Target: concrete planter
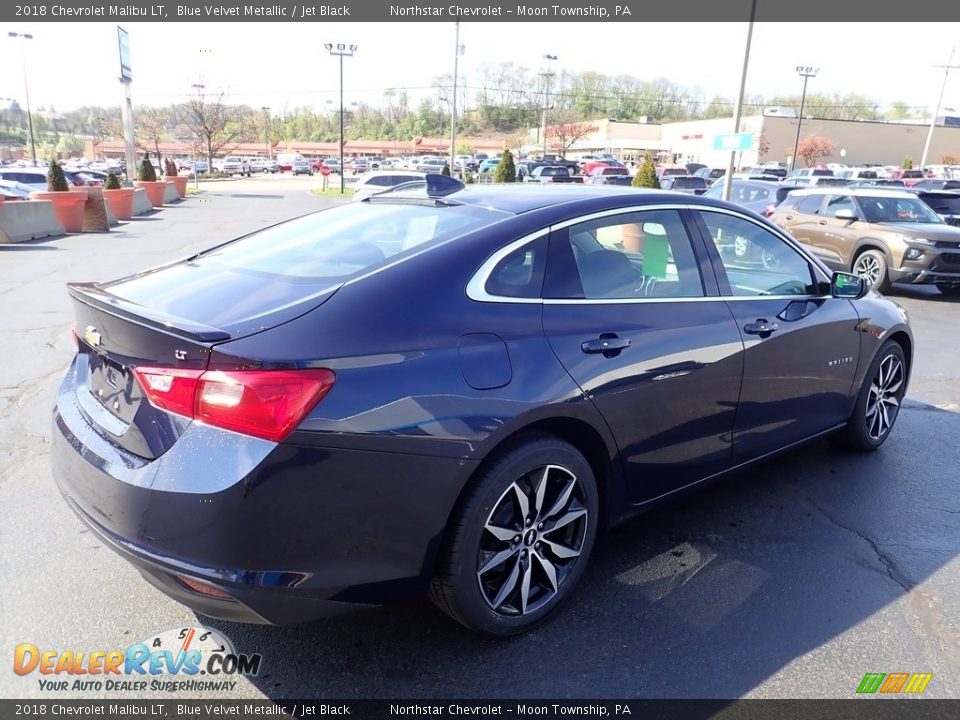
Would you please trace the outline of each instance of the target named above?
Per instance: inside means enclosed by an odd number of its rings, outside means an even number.
[[[166,181],[134,181],[134,186],[145,189],[152,206],[155,208],[163,206],[167,183]]]
[[[35,200],[44,200],[52,202],[54,211],[59,222],[63,225],[66,232],[83,232],[84,206],[87,199],[87,191],[82,189],[64,191],[44,192],[39,191],[31,193],[31,198]]]
[[[164,175],[163,180],[174,183],[177,191],[181,199],[185,198],[187,193],[187,188],[189,177],[185,176],[170,176]]]
[[[121,188],[112,190],[103,190],[104,197],[110,205],[111,210],[118,220],[130,220],[132,216],[134,194],[135,192],[134,188]]]

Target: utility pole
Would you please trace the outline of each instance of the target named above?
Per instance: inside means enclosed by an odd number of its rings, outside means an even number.
[[[458,73],[458,62],[462,49],[459,42],[460,22],[456,20],[455,25],[455,47],[451,113],[451,131],[449,168],[452,176],[454,173],[455,151],[457,119],[457,95]]]
[[[939,114],[948,80],[950,69],[960,69],[960,65],[953,65],[952,62],[957,47],[952,47],[947,65],[933,66],[944,69],[944,79],[942,84],[940,93],[927,135],[921,159],[920,166],[921,171],[925,167],[937,118]]]
[[[739,133],[749,61],[749,57],[756,10],[757,0],[753,0],[747,34],[739,93],[734,112],[734,124],[733,133]],[[732,179],[735,163],[735,151],[731,151],[726,175],[724,177],[722,200],[729,201],[732,185]]]
[[[543,148],[543,156],[545,160],[547,152],[547,116],[549,104],[550,82],[553,75],[550,69],[550,63],[558,59],[556,55],[546,54],[542,57],[547,61],[547,70],[542,74],[545,80],[544,104],[542,121],[543,125],[543,136],[542,140]]]
[[[799,117],[798,118],[797,131],[793,156],[791,164],[791,172],[795,169],[796,163],[805,102],[805,97],[809,78],[815,77],[820,69],[809,66],[797,66],[796,69],[799,75],[804,78]]]

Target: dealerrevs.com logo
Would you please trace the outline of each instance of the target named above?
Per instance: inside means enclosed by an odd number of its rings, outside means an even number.
[[[40,675],[39,686],[42,691],[94,691],[123,692],[152,690],[170,692],[229,691],[236,688],[238,676],[259,674],[262,658],[260,654],[237,654],[231,641],[218,631],[202,627],[188,627],[166,630],[124,649],[105,650],[43,649],[32,643],[20,643],[14,649],[14,672],[21,676]]]

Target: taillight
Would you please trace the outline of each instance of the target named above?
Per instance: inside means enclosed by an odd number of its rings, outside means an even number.
[[[261,371],[210,371],[167,368],[139,367],[133,371],[153,406],[218,427],[276,442],[280,441],[292,431],[333,386],[335,379],[334,372],[325,369]]]
[[[775,210],[775,205],[770,204],[766,207],[762,213],[763,217],[768,218],[774,214]]]

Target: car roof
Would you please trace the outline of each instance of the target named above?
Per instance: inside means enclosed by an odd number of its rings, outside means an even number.
[[[551,207],[566,206],[575,211],[578,204],[600,204],[612,208],[628,204],[632,201],[637,201],[641,204],[648,204],[658,199],[671,203],[678,203],[678,195],[665,191],[609,185],[558,185],[548,186],[538,183],[521,183],[517,184],[472,184],[443,198],[461,204],[495,209],[515,214],[519,214]],[[717,207],[743,209],[733,205],[691,195],[682,202]],[[381,199],[387,199],[390,194],[376,196]],[[595,201],[607,200],[602,204]]]
[[[815,195],[838,194],[838,187],[844,187],[843,193],[857,197],[883,197],[907,199],[911,199],[916,197],[915,193],[898,189],[888,189],[882,186],[870,187],[857,187],[828,185],[821,187],[815,187],[800,189],[796,190],[793,194],[798,196],[809,195]]]

